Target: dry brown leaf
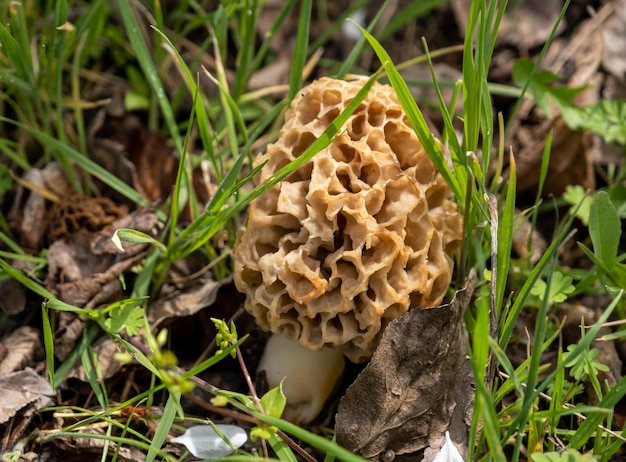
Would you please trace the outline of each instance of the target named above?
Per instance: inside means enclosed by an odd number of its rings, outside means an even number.
[[[534,191],[538,185],[543,151],[545,146],[545,140],[549,132],[553,133],[548,170],[543,190],[543,196],[553,195],[560,198],[568,185],[581,185],[586,189],[595,190],[595,179],[592,162],[592,150],[594,146],[594,137],[590,132],[573,130],[568,127],[560,116],[550,120],[537,127],[522,127],[517,131],[518,150],[516,155],[518,191]]]
[[[529,259],[532,264],[536,264],[548,247],[548,243],[538,231],[534,228],[532,223],[528,216],[516,209],[515,216],[514,232],[512,239],[512,247],[518,256]]]
[[[155,215],[148,211],[137,211],[118,219],[106,229],[98,232],[90,232],[83,230],[73,233],[70,237],[55,241],[49,248],[47,254],[49,269],[45,284],[48,289],[66,303],[84,308],[95,308],[119,299],[122,289],[119,277],[144,258],[147,252],[147,244],[135,243],[125,243],[124,251],[120,251],[111,241],[114,231],[122,227],[135,229],[155,237],[160,223]],[[84,320],[73,313],[59,312],[59,326],[55,334],[55,353],[62,361],[74,347],[84,327]]]
[[[13,279],[9,279],[0,281],[0,294],[3,294],[0,298],[0,311],[6,314],[13,315],[20,313],[23,311],[26,305],[26,298],[23,286],[17,281]]]
[[[149,130],[137,116],[130,114],[120,118],[105,118],[94,128],[90,145],[90,155],[92,159],[126,183],[132,186],[140,195],[156,205],[163,204],[174,189],[179,161],[170,142],[156,132]],[[207,185],[205,185],[199,168],[194,168],[194,190],[200,202],[208,202],[209,198]],[[110,197],[120,202],[127,200],[106,186],[101,184],[102,190]],[[190,218],[189,209],[184,208],[179,219],[185,221]]]
[[[55,356],[63,361],[67,358],[75,346],[76,343],[82,334],[83,329],[86,322],[84,318],[76,316],[74,313],[63,311],[58,312],[58,327],[54,335],[55,337]]]
[[[498,40],[504,43],[515,45],[525,51],[536,46],[542,45],[548,38],[561,10],[563,1],[559,0],[528,0],[512,3],[505,11],[498,33]],[[451,4],[461,37],[465,37],[471,4],[471,0],[453,0]],[[565,30],[565,23],[561,22],[558,32]]]
[[[115,221],[108,229],[94,233],[81,230],[73,234],[72,237],[56,241],[50,246],[47,254],[49,270],[46,280],[47,288],[65,302],[74,305],[84,307],[95,307],[112,299],[120,292],[121,286],[118,276],[128,270],[143,258],[147,244],[133,243],[125,244],[122,259],[117,255],[121,253],[110,240],[115,230],[122,227],[135,229],[155,237],[159,221],[153,213],[146,211],[137,211]]]
[[[146,454],[140,449],[132,445],[125,445],[118,448],[116,443],[112,441],[108,441],[102,438],[105,434],[105,428],[89,427],[91,428],[81,428],[80,433],[84,435],[92,434],[99,437],[91,438],[87,436],[67,436],[53,439],[52,442],[59,450],[64,451],[70,454],[80,455],[81,460],[101,460],[101,456],[105,447],[108,449],[110,457],[115,453],[119,462],[143,462],[146,458]]]
[[[526,1],[513,3],[511,8],[507,8],[498,31],[498,38],[506,43],[518,46],[520,49],[525,50],[544,44],[548,38],[559,16],[563,4],[562,0],[524,0]],[[562,21],[559,25],[557,33],[562,32],[565,28],[565,21]]]
[[[129,114],[119,118],[106,118],[100,130],[96,133],[91,141],[93,148],[90,155],[94,160],[133,187],[144,197],[153,202],[158,203],[164,201],[169,195],[175,182],[178,162],[166,140],[156,133],[148,130],[140,119],[136,115]]]
[[[20,243],[23,247],[39,250],[44,244],[44,240],[47,227],[46,218],[49,203],[46,198],[57,198],[69,196],[75,192],[65,177],[61,166],[56,162],[52,162],[42,169],[33,169],[25,173],[21,181],[26,185],[19,187],[8,217],[12,227],[16,229],[20,239]]]
[[[54,393],[49,383],[38,375],[32,368],[25,368],[27,369],[14,372],[8,374],[0,375],[0,424],[5,423],[21,409],[32,403],[38,408],[48,406],[51,402],[50,398]]]
[[[166,299],[159,300],[150,305],[148,316],[149,324],[156,328],[165,320],[169,318],[188,316],[192,315],[204,308],[213,304],[217,297],[218,290],[225,284],[231,282],[232,278],[229,278],[218,281],[213,280],[210,273],[206,273],[191,287],[186,287],[182,290],[174,292],[171,296]]]
[[[616,0],[609,3],[614,12],[605,23],[601,30],[604,42],[604,52],[602,58],[602,63],[605,68],[616,77],[623,81],[626,74],[626,55],[623,50],[626,50],[626,0]]]
[[[558,112],[557,108],[552,109],[556,116],[549,118],[535,106],[533,100],[527,100],[522,103],[510,130],[507,144],[512,145],[517,165],[518,191],[534,192],[538,186],[540,166],[548,132],[553,131],[553,138],[550,154],[550,161],[543,193],[544,197],[549,195],[560,196],[568,185],[581,185],[586,189],[595,190],[595,180],[593,161],[597,158],[598,138],[589,132],[573,130],[567,126]],[[583,105],[591,104],[598,99],[600,82],[598,71],[601,60],[603,45],[599,27],[600,22],[594,18],[583,22],[567,40],[555,40],[551,45],[544,61],[549,70],[563,77],[567,84],[573,86],[590,85],[587,89],[576,96],[574,104]]]
[[[96,358],[97,358],[99,371],[104,379],[109,379],[121,369],[123,365],[122,363],[114,359],[114,354],[121,351],[109,337],[102,337],[93,343],[92,347]],[[81,363],[74,366],[69,372],[68,377],[76,378],[87,383],[88,379]]]
[[[288,49],[284,52],[280,53],[275,60],[271,64],[260,69],[253,74],[249,80],[248,85],[248,90],[251,91],[263,89],[274,86],[287,84],[289,80],[289,74],[292,64],[292,51]]]
[[[1,343],[6,350],[6,355],[0,363],[0,376],[22,369],[26,365],[32,364],[39,354],[41,356],[42,346],[39,331],[33,327],[27,326],[22,326],[14,330],[10,335],[3,339]]]
[[[453,412],[458,405],[461,420],[469,403],[455,403],[456,397],[468,394],[467,380],[459,374],[466,360],[462,332],[465,310],[471,299],[476,283],[476,272],[472,272],[465,289],[458,291],[451,304],[424,310],[415,309],[389,324],[384,333],[380,344],[368,365],[349,388],[340,403],[336,419],[336,434],[338,443],[366,458],[373,459],[388,451],[398,454],[413,453],[435,444],[440,444],[440,437],[450,424]],[[465,434],[451,435],[456,442],[462,441],[467,448],[467,428]]]

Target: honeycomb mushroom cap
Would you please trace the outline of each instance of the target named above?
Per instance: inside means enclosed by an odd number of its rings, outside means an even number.
[[[447,184],[436,170],[415,135],[391,87],[376,83],[349,119],[338,139],[303,166],[250,204],[246,226],[239,235],[235,250],[235,284],[246,296],[245,309],[254,316],[261,327],[295,340],[307,347],[317,349],[330,345],[341,349],[351,361],[360,362],[371,357],[386,324],[413,308],[427,308],[440,304],[451,281],[453,266],[452,255],[460,245],[462,220]],[[349,103],[365,83],[361,80],[349,82],[323,78],[305,87],[292,102],[278,140],[256,158],[255,163],[266,162],[256,180],[262,182],[305,151]]]

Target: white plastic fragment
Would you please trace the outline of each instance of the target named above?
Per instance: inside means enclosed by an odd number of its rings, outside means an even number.
[[[465,462],[457,449],[451,439],[448,430],[445,433],[445,440],[444,444],[440,450],[437,454],[433,462]]]
[[[216,433],[212,426],[208,425],[201,425],[188,428],[186,432],[179,436],[172,439],[171,442],[184,445],[195,457],[203,459],[214,459],[228,456],[233,452],[233,448],[238,448],[242,446],[247,440],[247,434],[241,427],[234,425],[221,424],[216,426],[219,430],[232,444],[232,448]]]

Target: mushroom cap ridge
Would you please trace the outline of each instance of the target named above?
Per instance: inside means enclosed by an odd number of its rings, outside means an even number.
[[[440,304],[451,281],[453,269],[452,255],[461,246],[462,218],[445,181],[436,170],[414,133],[391,86],[376,83],[348,121],[337,140],[280,183],[250,203],[246,225],[236,238],[234,279],[238,289],[246,294],[245,309],[254,316],[261,327],[299,342],[308,348],[319,349],[325,346],[339,347],[352,362],[368,360],[375,349],[385,326],[411,308],[429,308]],[[254,181],[263,182],[283,166],[300,155],[312,144],[359,91],[365,81],[343,81],[323,77],[302,89],[288,110],[278,140],[256,158],[255,164],[266,162]]]

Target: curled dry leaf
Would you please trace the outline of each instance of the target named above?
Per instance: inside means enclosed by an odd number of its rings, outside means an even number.
[[[121,180],[132,187],[153,204],[163,204],[172,191],[173,185],[176,181],[178,158],[172,145],[155,131],[149,130],[139,118],[132,114],[127,114],[122,117],[111,117],[101,114],[91,126],[90,157]],[[200,202],[206,203],[209,199],[207,187],[202,180],[199,168],[193,170],[194,188]],[[117,192],[102,183],[99,187],[103,194],[120,203],[124,203],[128,200]],[[201,79],[200,84],[204,95],[214,91],[214,85],[206,87],[206,79]],[[167,79],[177,90],[180,86],[180,77],[172,72],[173,79]],[[193,59],[197,59],[199,50],[193,49],[187,55],[193,54]],[[188,210],[184,209],[181,219],[188,219]],[[185,45],[194,46],[188,41]],[[183,54],[183,49],[179,50]]]
[[[32,403],[38,408],[48,406],[51,402],[50,398],[54,393],[48,382],[42,378],[32,368],[27,368],[24,370],[14,372],[0,376],[0,424],[5,423],[21,409]]]
[[[47,255],[49,270],[45,283],[46,287],[60,299],[69,304],[86,308],[93,308],[118,300],[121,293],[121,284],[119,276],[143,259],[147,251],[147,244],[126,244],[122,256],[111,240],[114,230],[122,227],[136,229],[152,236],[156,235],[159,224],[156,215],[148,211],[136,211],[114,221],[108,228],[98,232],[78,231],[68,237],[56,241],[49,247]],[[68,312],[61,312],[58,330],[55,334],[55,355],[63,360],[74,346],[82,331],[84,320]]]
[[[146,211],[136,211],[113,222],[110,228],[97,232],[89,232],[84,230],[74,233],[72,237],[56,241],[50,247],[47,255],[49,266],[49,271],[45,285],[62,300],[73,305],[91,308],[113,299],[121,288],[118,276],[128,270],[142,258],[147,244],[129,244],[124,247],[123,260],[116,256],[121,252],[110,240],[115,230],[121,227],[136,229],[150,235],[155,235],[158,220],[153,213]]]
[[[186,316],[190,316],[196,313],[202,309],[213,304],[217,298],[218,290],[225,284],[230,282],[232,278],[228,278],[218,281],[213,280],[210,273],[206,273],[194,283],[193,287],[185,287],[181,290],[176,291],[165,299],[161,299],[151,304],[148,314],[148,318],[150,325],[156,328],[164,321],[169,318]]]
[[[23,368],[25,366],[32,363],[36,358],[36,355],[42,351],[42,347],[40,338],[40,334],[38,330],[29,326],[23,326],[16,329],[9,335],[0,342],[7,353],[0,362],[0,375],[4,375]]]
[[[368,365],[349,388],[340,403],[336,419],[337,443],[369,459],[377,458],[387,450],[397,454],[413,453],[433,444],[449,426],[455,407],[463,407],[456,400],[458,386],[465,386],[458,374],[465,362],[462,329],[465,309],[471,299],[476,283],[476,274],[472,272],[465,288],[457,292],[453,301],[449,304],[425,310],[413,310],[396,320],[391,322],[383,334],[381,342]],[[455,440],[466,440],[466,435],[455,435]]]
[[[11,226],[16,229],[17,233],[20,237],[20,244],[24,247],[32,249],[40,249],[44,243],[47,228],[46,219],[49,203],[46,198],[57,198],[69,196],[75,192],[65,177],[61,165],[56,162],[52,162],[42,169],[32,169],[25,173],[22,179],[24,186],[19,187],[14,201],[8,216]]]

